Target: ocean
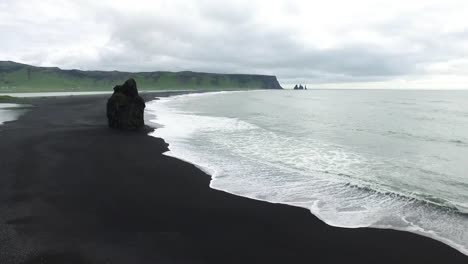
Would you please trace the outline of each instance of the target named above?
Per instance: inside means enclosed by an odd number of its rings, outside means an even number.
[[[468,91],[365,90],[329,90],[281,91],[266,90],[262,91],[227,92],[182,95],[153,101],[147,104],[147,114],[158,128],[150,135],[164,138],[170,145],[167,154],[195,164],[212,175],[211,188],[259,200],[303,207],[329,225],[348,228],[367,227],[403,230],[430,237],[445,243],[468,255]]]

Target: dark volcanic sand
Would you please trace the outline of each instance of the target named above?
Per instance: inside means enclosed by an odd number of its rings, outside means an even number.
[[[387,230],[367,229],[343,229],[330,227],[318,220],[307,210],[288,206],[257,201],[232,195],[209,188],[210,177],[192,165],[161,154],[168,149],[163,140],[147,136],[145,131],[137,133],[113,131],[107,128],[105,116],[106,96],[82,96],[28,100],[37,107],[16,121],[0,126],[0,263],[58,263],[63,264],[86,263],[338,263],[468,263],[468,257],[439,242],[410,233]]]

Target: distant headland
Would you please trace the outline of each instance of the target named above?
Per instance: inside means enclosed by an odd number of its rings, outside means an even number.
[[[55,67],[39,67],[8,61],[0,61],[0,92],[8,93],[13,92],[58,92],[81,91],[105,91],[112,87],[117,83],[121,83],[130,78],[134,79],[138,82],[140,90],[230,90],[253,89],[283,89],[275,76],[248,74],[228,74],[206,73],[188,71],[178,72],[159,71],[149,72],[94,71],[70,70],[65,70]]]

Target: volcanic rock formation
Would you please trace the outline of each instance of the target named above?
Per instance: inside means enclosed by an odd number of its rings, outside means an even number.
[[[144,115],[145,103],[138,93],[136,81],[133,79],[129,79],[122,85],[115,86],[113,95],[108,99],[107,106],[107,115],[109,127],[112,128],[128,130],[135,130],[144,127]]]

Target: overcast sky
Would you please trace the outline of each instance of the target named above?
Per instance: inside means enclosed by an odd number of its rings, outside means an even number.
[[[35,65],[88,70],[152,71],[159,70],[179,71],[184,70],[230,73],[254,73],[276,75],[283,85],[306,83],[313,87],[362,88],[468,88],[468,0],[384,0],[275,1],[271,0],[196,0],[184,1],[174,0],[130,1],[108,0],[82,0],[0,0],[0,60],[11,60]]]

